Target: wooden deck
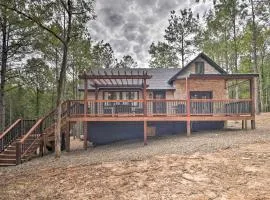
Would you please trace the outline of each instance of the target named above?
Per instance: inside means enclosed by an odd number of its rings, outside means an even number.
[[[252,120],[256,117],[252,113],[252,99],[215,99],[169,100],[146,100],[146,107],[143,100],[95,100],[71,100],[66,102],[64,109],[69,110],[68,117],[68,121],[143,121],[188,121],[186,120],[195,121],[215,121],[238,120]],[[187,109],[190,109],[189,113]]]
[[[196,121],[219,121],[238,120],[242,120],[243,128],[247,128],[247,120],[250,120],[252,129],[256,128],[255,127],[254,99],[195,99],[173,100],[163,99],[155,100],[157,99],[123,100],[86,100],[72,100],[68,101],[63,104],[63,112],[67,116],[66,119],[69,122],[84,122],[84,147],[87,148],[88,122],[99,122],[103,121],[118,122],[141,121],[144,122],[144,144],[147,145],[147,126],[148,122],[159,121],[185,121],[187,125],[187,136],[191,135],[191,122]]]
[[[72,116],[68,118],[68,121],[73,122],[77,122],[81,121],[85,122],[98,121],[113,121],[111,122],[119,121],[123,122],[134,121],[187,121],[189,117],[185,116],[146,116],[148,117],[140,116],[142,117],[137,116],[131,117],[133,116],[116,116],[110,117],[112,116],[99,116],[101,117],[93,116]],[[233,116],[210,116],[206,115],[208,116],[190,116],[189,119],[191,121],[219,121],[238,120],[255,120],[254,116],[243,115]]]

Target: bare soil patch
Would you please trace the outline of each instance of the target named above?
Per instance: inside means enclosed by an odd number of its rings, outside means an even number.
[[[52,155],[36,159],[19,166],[8,168],[0,168],[0,199],[270,199],[270,114],[264,114],[257,117],[257,129],[245,131],[223,131],[198,133],[189,138],[185,137],[175,136],[152,140],[147,147],[143,147],[141,141],[130,143],[121,143],[93,148],[87,151],[75,150],[70,153],[65,153],[60,160],[55,160]],[[240,127],[240,123],[231,123],[230,127]],[[73,149],[80,147],[81,143],[75,142]]]

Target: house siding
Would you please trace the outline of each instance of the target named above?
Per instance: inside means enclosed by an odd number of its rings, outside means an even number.
[[[181,72],[181,73],[177,78],[185,77],[189,75],[190,74],[195,74],[195,62],[204,62],[204,73],[207,74],[220,74],[220,72],[212,66],[206,61],[202,58],[200,57],[198,58],[191,63],[186,69]]]

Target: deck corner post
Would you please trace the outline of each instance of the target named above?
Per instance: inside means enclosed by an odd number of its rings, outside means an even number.
[[[227,129],[228,127],[228,121],[226,121],[228,120],[224,121],[224,127],[222,128]]]
[[[256,129],[256,126],[255,119],[253,120],[251,120],[251,129]]]
[[[68,127],[65,133],[65,146],[66,152],[70,152],[70,122],[68,122]]]
[[[86,151],[88,146],[87,143],[87,138],[88,140],[87,135],[88,135],[87,132],[87,121],[85,121],[83,125],[84,127],[84,138],[83,136],[84,140],[83,146]]]
[[[147,99],[146,94],[146,79],[143,79],[143,105],[144,115],[146,118],[147,114],[147,104],[146,97]]]
[[[43,148],[43,154],[46,155],[48,153],[46,145],[47,145],[47,134],[45,133],[43,133],[42,137],[43,137],[42,141],[43,139],[43,145],[44,143]]]
[[[187,120],[187,136],[189,137],[191,134],[191,121],[189,120]]]
[[[40,147],[39,154],[42,158],[44,154],[44,143],[43,138],[41,135],[42,138],[40,143]]]
[[[244,120],[244,129],[247,130],[248,128],[247,120]]]
[[[187,136],[190,136],[191,134],[191,114],[190,107],[191,103],[190,98],[190,89],[189,80],[187,76],[186,79],[186,110],[187,120],[186,124],[187,132]]]
[[[19,140],[16,144],[16,165],[21,164],[21,152],[22,144]]]
[[[144,120],[144,145],[147,145],[147,122],[148,121]]]

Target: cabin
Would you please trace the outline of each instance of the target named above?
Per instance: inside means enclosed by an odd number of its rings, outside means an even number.
[[[79,87],[79,91],[84,92],[84,102],[71,102],[71,113],[76,121],[80,115],[88,118],[85,130],[85,138],[94,144],[105,144],[117,141],[144,138],[144,144],[147,144],[147,138],[149,137],[173,134],[185,134],[189,135],[195,131],[222,129],[228,120],[243,120],[243,126],[246,126],[247,120],[251,120],[252,129],[255,127],[255,94],[254,81],[257,75],[253,74],[229,74],[225,71],[204,53],[200,53],[198,56],[181,69],[177,68],[145,68],[123,69],[94,69],[80,76],[80,78],[84,80],[84,84]],[[229,93],[229,87],[235,82],[239,83],[248,82],[248,98],[244,98],[231,99]]]
[[[61,104],[61,121],[62,143],[66,150],[70,151],[70,135],[72,127],[78,123],[83,124],[83,146],[86,150],[90,142],[95,145],[108,144],[116,141],[136,139],[142,139],[146,145],[149,137],[176,134],[185,134],[189,136],[196,131],[220,129],[225,128],[227,120],[242,120],[242,128],[247,130],[247,122],[250,121],[251,128],[255,130],[255,109],[256,101],[255,92],[257,74],[228,74],[218,65],[204,53],[200,53],[197,57],[181,69],[175,68],[164,69],[160,68],[153,69],[149,68],[123,69],[93,69],[78,76],[84,83],[77,88],[83,93],[84,98],[80,100],[67,100]],[[42,118],[35,120],[18,119],[0,134],[0,166],[17,165],[35,156],[38,148],[40,155],[46,154],[49,147],[54,148],[56,119],[57,111],[56,108]],[[238,95],[234,95],[233,86],[237,86]],[[239,88],[245,89],[239,96]]]

